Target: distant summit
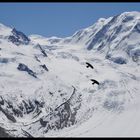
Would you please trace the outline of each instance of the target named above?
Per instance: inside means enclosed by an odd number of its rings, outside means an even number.
[[[9,36],[8,39],[10,41],[16,45],[21,45],[19,44],[28,45],[30,41],[30,40],[23,32],[17,31],[14,27],[12,31],[11,30],[12,34],[12,35]]]

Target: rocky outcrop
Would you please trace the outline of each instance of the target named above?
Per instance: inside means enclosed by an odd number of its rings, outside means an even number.
[[[32,114],[34,118],[38,116],[41,112],[42,108],[44,107],[44,103],[42,102],[40,102],[36,100],[22,100],[22,102],[17,104],[13,102],[3,98],[4,97],[0,97],[0,110],[7,118],[9,120],[14,123],[16,122],[16,117],[25,117],[23,116],[28,115],[32,113]]]
[[[16,121],[16,120],[14,116],[10,113],[9,113],[8,109],[3,109],[0,105],[0,111],[6,116],[8,120],[12,121],[14,124]]]
[[[40,65],[41,67],[47,71],[49,71],[45,64],[44,65]]]
[[[76,122],[76,115],[78,110],[80,109],[81,103],[80,95],[76,95],[76,90],[75,87],[71,96],[68,100],[57,107],[45,117],[40,118],[40,124],[43,129],[44,127],[44,132],[46,133],[50,130],[63,129],[64,127],[68,127],[75,124]]]
[[[35,46],[38,47],[42,53],[44,57],[47,57],[47,55],[45,51],[41,46],[42,45],[38,44]]]
[[[24,65],[26,64],[20,63],[17,68],[18,70],[22,71],[26,71],[27,73],[35,78],[37,78],[36,73],[32,71],[32,70],[27,67],[29,66]]]
[[[12,35],[9,36],[8,39],[10,41],[16,45],[17,45],[17,46],[22,44],[23,45],[28,45],[30,41],[30,39],[23,33],[19,31],[18,31],[14,28],[12,31]]]

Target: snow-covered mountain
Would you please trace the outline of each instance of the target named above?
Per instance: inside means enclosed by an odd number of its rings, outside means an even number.
[[[15,137],[46,137],[50,136],[55,137],[65,136],[63,137],[92,136],[139,136],[140,126],[139,120],[140,114],[140,30],[140,12],[126,12],[119,15],[106,19],[102,18],[88,28],[79,30],[73,35],[69,37],[63,38],[52,37],[48,38],[38,35],[33,35],[27,36],[23,33],[15,28],[10,28],[0,23],[0,108],[0,136]]]
[[[130,57],[133,61],[139,61],[137,57],[137,53],[139,56],[140,52],[139,42],[140,38],[139,34],[140,32],[140,12],[126,12],[119,15],[114,16],[107,19],[101,18],[94,24],[86,29],[82,29],[78,31],[71,36],[66,38],[61,39],[61,38],[51,38],[45,39],[42,37],[38,38],[40,37],[35,38],[35,35],[32,35],[31,38],[33,41],[45,43],[43,45],[49,44],[66,45],[75,45],[75,44],[85,49],[97,51],[101,53],[104,53],[105,57],[117,63],[127,63]]]

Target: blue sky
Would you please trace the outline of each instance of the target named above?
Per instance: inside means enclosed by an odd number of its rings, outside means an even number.
[[[0,23],[2,23],[8,26],[13,27],[23,32],[28,35],[33,34],[39,34],[48,37],[53,36],[64,37],[72,35],[75,31],[79,30],[79,29],[87,27],[95,23],[98,19],[102,17],[105,18],[119,14],[126,11],[140,11],[140,3],[0,3]]]

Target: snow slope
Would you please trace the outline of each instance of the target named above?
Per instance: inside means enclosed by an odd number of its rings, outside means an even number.
[[[0,135],[5,129],[5,132],[14,137],[88,137],[115,136],[119,137],[126,136],[140,136],[140,125],[139,121],[140,113],[140,69],[139,36],[140,38],[139,26],[140,12],[126,12],[119,15],[105,19],[101,18],[93,25],[85,29],[80,30],[70,37],[64,38],[56,38],[58,37],[47,38],[37,35],[32,35],[28,37],[21,32],[2,25],[0,25],[0,81],[0,128],[1,126]],[[96,79],[99,83],[99,85],[95,84],[93,86],[91,79]],[[86,62],[90,63],[94,68],[87,68]]]

